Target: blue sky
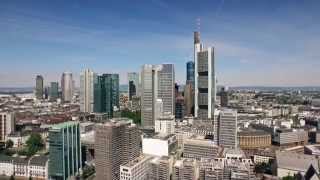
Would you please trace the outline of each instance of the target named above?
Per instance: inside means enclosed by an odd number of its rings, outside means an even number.
[[[36,74],[43,74],[46,84],[52,81],[59,81],[63,71],[72,71],[77,81],[80,71],[84,68],[89,68],[98,73],[105,73],[112,72],[120,74],[121,82],[125,84],[127,71],[140,71],[141,64],[175,63],[176,79],[180,83],[185,81],[185,62],[192,59],[193,43],[193,32],[196,28],[196,19],[201,18],[201,39],[206,45],[215,46],[218,83],[229,86],[248,85],[283,86],[291,86],[320,85],[320,22],[320,1],[316,0],[193,0],[188,1],[184,0],[119,0],[115,1],[103,0],[50,0],[0,0],[0,61],[1,65],[0,78],[0,87],[33,86]]]

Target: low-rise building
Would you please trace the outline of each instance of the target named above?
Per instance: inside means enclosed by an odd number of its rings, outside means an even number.
[[[213,158],[217,157],[220,149],[218,145],[213,141],[208,139],[204,139],[204,137],[200,138],[192,138],[188,139],[184,142],[183,151],[183,156],[186,158],[194,158],[199,160],[203,158]]]
[[[249,149],[266,148],[271,146],[272,139],[271,141],[271,134],[267,132],[263,131],[256,131],[244,130],[239,132],[238,133],[238,139],[239,145],[241,149]]]
[[[36,155],[32,157],[31,156],[28,167],[28,171],[29,177],[35,178],[38,179],[48,179],[48,157],[43,155]]]
[[[143,154],[151,155],[156,156],[160,156],[158,157],[165,156],[169,156],[172,151],[174,151],[177,146],[177,140],[175,135],[173,134],[169,135],[163,134],[158,134],[152,137],[143,137],[142,144],[142,150]]]
[[[148,176],[150,173],[151,168],[150,167],[150,160],[154,159],[153,158],[152,156],[143,156],[143,155],[127,163],[120,166],[120,180],[148,180]]]
[[[290,175],[292,176],[299,173],[302,175],[306,173],[310,166],[311,165],[318,171],[319,171],[318,160],[315,156],[311,155],[307,155],[298,153],[290,152],[287,151],[283,152],[278,151],[276,154],[277,172],[277,176],[281,178]]]
[[[0,155],[0,175],[9,176],[14,175],[14,169],[13,162],[13,158],[10,157],[5,155]]]

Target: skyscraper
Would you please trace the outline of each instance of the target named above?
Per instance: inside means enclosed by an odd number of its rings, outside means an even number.
[[[80,134],[79,123],[70,121],[64,123],[58,124],[53,127],[49,131],[49,170],[49,175],[50,179],[62,180],[66,180],[73,176],[78,174],[81,167],[81,153]]]
[[[59,86],[58,82],[51,82],[50,85],[49,95],[50,101],[54,101],[59,98]]]
[[[43,81],[43,77],[41,75],[37,75],[36,78],[36,98],[39,99],[43,99],[44,89]]]
[[[62,75],[61,82],[62,96],[62,100],[66,102],[70,102],[72,100],[73,94],[73,84],[72,73],[70,72],[64,72]]]
[[[192,84],[186,84],[184,88],[184,93],[185,109],[185,115],[194,115],[194,90]]]
[[[141,71],[141,123],[143,127],[152,127],[154,126],[153,115],[153,74],[152,76],[153,67],[154,66],[150,65],[144,64]]]
[[[163,103],[163,111],[167,113],[168,112],[169,112],[174,115],[175,113],[175,76],[174,65],[172,64],[162,64],[160,69],[158,72],[157,84],[157,89],[154,90],[157,91],[157,96],[154,96],[158,99],[162,99]]]
[[[237,111],[232,109],[222,109],[219,116],[218,129],[218,141],[219,145],[224,147],[231,148],[236,148],[237,146]]]
[[[80,109],[82,112],[86,112],[89,113],[93,112],[94,100],[94,82],[96,81],[96,77],[97,78],[95,73],[88,69],[85,69],[80,75]]]
[[[224,87],[222,87],[220,93],[220,103],[221,107],[228,107],[228,92],[226,88]]]
[[[128,80],[129,88],[128,86],[129,90],[128,88],[129,96],[129,100],[131,100],[133,95],[138,96],[140,96],[139,87],[139,73],[133,72],[129,72],[128,75]],[[131,86],[130,84],[131,81]]]
[[[194,87],[195,79],[195,73],[194,75],[195,70],[195,66],[193,61],[188,61],[186,64],[186,84],[192,84],[193,88]]]
[[[129,89],[128,93],[129,95],[129,100],[131,101],[133,96],[136,96],[136,86],[133,81],[129,81],[129,87],[128,85]]]
[[[142,94],[141,92],[142,120],[142,125],[145,127],[149,127],[153,128],[155,119],[155,105],[158,99],[161,99],[163,103],[163,112],[170,113],[174,115],[175,111],[175,84],[174,68],[173,64],[162,64],[160,65],[144,65],[142,69],[141,76]]]
[[[94,84],[94,112],[105,113],[107,113],[109,117],[112,117],[113,115],[114,108],[119,108],[119,75],[117,74],[103,74],[102,76],[98,76],[97,79]]]
[[[140,143],[141,139],[139,131],[136,125],[132,124],[127,121],[117,120],[112,121],[102,124],[96,125],[95,130],[95,154],[96,176],[97,180],[120,180],[120,165],[128,162],[140,156]]]
[[[11,112],[0,112],[0,142],[5,142],[7,140],[7,136],[15,131],[15,114]]]
[[[214,119],[214,112],[216,96],[216,84],[215,67],[214,52],[214,48],[210,47],[205,50],[200,42],[200,36],[199,32],[195,32],[194,43],[194,48],[195,70],[195,117],[202,119]]]

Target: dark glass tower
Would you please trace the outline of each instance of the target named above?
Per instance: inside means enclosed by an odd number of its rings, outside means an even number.
[[[58,82],[51,82],[50,85],[49,95],[50,101],[54,101],[59,98],[59,86]]]
[[[79,123],[75,122],[66,122],[64,123],[58,124],[53,127],[49,131],[49,178],[57,180],[65,180],[70,179],[71,176],[75,176],[79,173],[79,169],[81,169],[81,153],[80,134]]]
[[[109,117],[113,117],[113,111],[114,107],[120,108],[119,107],[119,75],[117,74],[103,74],[102,76],[98,76],[97,80],[94,84],[94,112],[103,113],[107,113]]]
[[[132,100],[132,96],[135,96],[136,94],[136,87],[133,81],[129,81],[129,100]]]
[[[186,76],[187,74],[186,80],[186,84],[192,84],[193,88],[194,87],[195,79],[194,81],[195,75],[194,76],[195,66],[193,61],[192,61],[190,61],[186,63]]]

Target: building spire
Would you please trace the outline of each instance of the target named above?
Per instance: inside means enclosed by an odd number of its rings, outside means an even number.
[[[200,18],[197,18],[196,20],[197,28],[195,29],[197,29],[194,33],[194,44],[196,44],[200,43]]]

